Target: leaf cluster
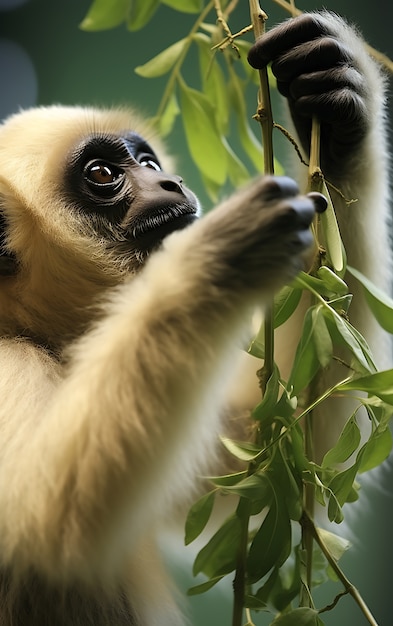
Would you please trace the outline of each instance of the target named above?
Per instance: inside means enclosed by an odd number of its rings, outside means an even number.
[[[204,2],[199,0],[95,0],[81,25],[86,31],[114,27],[124,22],[130,30],[135,31],[145,26],[154,15],[161,4],[189,14],[198,14],[188,35],[179,39],[144,64],[135,68],[135,72],[142,77],[150,79],[168,75],[167,85],[153,121],[164,138],[171,133],[177,120],[181,121],[190,154],[199,171],[205,188],[211,199],[216,200],[226,185],[236,188],[248,181],[251,174],[261,170],[262,147],[248,121],[250,116],[246,104],[245,93],[250,83],[257,86],[259,80],[247,62],[247,55],[251,43],[237,34],[229,38],[216,18],[213,2]],[[192,83],[187,82],[184,77],[186,60],[192,65]],[[235,129],[235,149],[230,143],[231,129]],[[277,172],[283,171],[277,162]]]
[[[351,299],[346,282],[327,265],[323,265],[312,275],[303,272],[275,297],[273,318],[277,327],[285,322],[295,311],[305,292],[311,293],[316,303],[307,310],[289,381],[283,381],[276,365],[267,383],[263,398],[253,411],[258,433],[256,443],[224,440],[223,444],[237,459],[248,464],[243,472],[210,478],[215,488],[192,507],[186,525],[186,543],[192,541],[202,532],[210,517],[215,499],[230,494],[238,498],[237,510],[217,531],[197,556],[193,573],[204,573],[208,580],[192,588],[189,593],[196,594],[207,590],[238,567],[242,540],[242,528],[247,527],[246,576],[247,591],[244,605],[255,610],[271,611],[277,616],[271,624],[324,624],[314,607],[293,608],[293,603],[305,586],[311,598],[311,591],[304,572],[304,548],[296,530],[296,524],[303,524],[305,488],[311,488],[315,499],[325,509],[330,522],[340,523],[343,519],[343,506],[358,499],[357,475],[377,466],[386,459],[393,447],[389,423],[393,409],[393,370],[378,372],[368,345],[358,331],[348,322],[347,313]],[[353,396],[354,408],[333,448],[327,451],[319,464],[307,456],[302,421],[321,404],[337,396]],[[320,585],[329,578],[338,578],[331,567],[348,547],[347,542],[335,534],[319,529],[330,552],[331,560],[326,558],[318,547],[314,549],[312,586]],[[393,315],[393,301],[372,285],[358,270],[347,269],[360,282],[375,316],[389,331]],[[336,359],[343,364],[343,354],[349,358],[345,366],[348,375],[307,404],[307,393],[316,377]],[[370,433],[366,441],[362,437],[359,422],[359,411],[365,411],[369,420]],[[262,331],[250,345],[249,351],[260,358],[264,353]]]

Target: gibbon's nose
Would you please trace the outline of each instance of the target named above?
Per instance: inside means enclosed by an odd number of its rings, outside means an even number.
[[[158,171],[145,166],[146,167],[140,167],[138,171],[138,180],[141,193],[147,196],[155,194],[157,195],[176,194],[183,196],[185,195],[182,178],[176,175],[172,175],[162,171]]]
[[[181,178],[177,176],[171,177],[165,176],[165,178],[159,182],[161,188],[165,191],[177,193],[183,194],[182,183],[183,182]]]

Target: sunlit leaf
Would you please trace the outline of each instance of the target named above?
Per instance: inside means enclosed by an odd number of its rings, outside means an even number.
[[[150,20],[156,11],[160,4],[160,0],[132,0],[130,7],[129,18],[128,16],[127,24],[128,30],[133,31],[139,30],[145,26]]]
[[[224,146],[226,150],[228,171],[228,175],[230,180],[232,184],[235,188],[243,186],[250,178],[249,172],[247,170],[236,154],[232,149],[227,141],[224,136],[222,139]]]
[[[236,441],[222,436],[221,441],[227,450],[234,456],[240,460],[247,461],[247,462],[252,460],[261,452],[261,448],[250,442],[242,442]]]
[[[232,516],[223,524],[206,545],[198,554],[194,562],[193,571],[194,575],[202,572],[211,579],[229,573],[235,569],[237,556],[241,534],[241,524],[238,517]]]
[[[340,463],[344,463],[357,449],[361,440],[361,435],[359,427],[356,421],[355,415],[352,415],[345,425],[335,446],[328,451],[325,455],[322,463],[322,467],[332,467]]]
[[[193,159],[206,178],[209,178],[217,184],[223,184],[227,175],[227,165],[226,152],[214,121],[214,110],[204,94],[188,87],[182,81],[181,86],[181,99],[182,117],[186,136],[189,149]],[[205,148],[209,145],[209,149]]]
[[[203,91],[214,108],[214,113],[217,125],[223,135],[227,134],[229,114],[227,87],[223,73],[219,64],[215,59],[215,55],[211,48],[212,44],[210,38],[204,34],[200,32],[193,36],[198,45],[199,59]]]
[[[91,5],[86,16],[80,24],[80,28],[86,31],[95,31],[111,29],[116,27],[126,20],[130,6],[130,0],[94,0]]]
[[[186,13],[198,13],[202,10],[203,4],[203,0],[161,0],[162,4],[164,4],[178,11]]]
[[[206,494],[195,503],[194,503],[188,513],[185,526],[185,545],[187,545],[196,539],[201,534],[210,518],[214,503],[215,497],[215,490]]]
[[[248,123],[248,116],[244,96],[244,86],[238,76],[233,72],[231,72],[229,91],[236,117],[238,128],[238,135],[244,150],[258,172],[262,170],[263,164],[263,153],[261,143],[257,140]]]
[[[346,283],[335,273],[327,266],[321,266],[317,272],[317,276],[323,281],[327,288],[329,290],[339,296],[344,295],[348,293],[348,287]]]
[[[360,282],[363,288],[365,296],[369,306],[376,318],[379,324],[389,333],[393,333],[393,299],[387,295],[360,272],[356,268],[348,267],[348,271]]]
[[[170,71],[187,44],[187,39],[185,38],[178,41],[170,46],[143,65],[135,67],[135,72],[139,75],[146,78],[151,78],[161,76]]]
[[[176,119],[180,112],[180,110],[177,99],[175,93],[173,93],[168,100],[167,104],[162,114],[158,119],[156,117],[156,122],[158,126],[159,132],[162,137],[166,137],[172,132]]]

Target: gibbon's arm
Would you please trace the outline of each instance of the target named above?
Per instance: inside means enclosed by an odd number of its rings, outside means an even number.
[[[390,288],[391,266],[387,223],[389,214],[388,172],[389,166],[386,125],[385,81],[380,68],[367,53],[364,41],[356,30],[335,14],[322,12],[307,14],[287,21],[268,32],[250,51],[249,60],[254,67],[261,67],[270,61],[280,92],[286,97],[294,126],[306,159],[308,159],[312,115],[317,116],[321,124],[321,165],[327,180],[339,189],[347,200],[357,200],[350,205],[331,187],[333,197],[350,263],[356,266],[383,287]]]
[[[293,124],[306,160],[308,160],[312,116],[317,116],[321,125],[321,165],[330,189],[347,255],[349,264],[357,268],[388,293],[391,288],[392,263],[389,235],[390,221],[388,176],[389,168],[386,122],[385,82],[380,66],[367,54],[364,41],[356,30],[335,14],[322,12],[306,14],[289,20],[267,32],[252,48],[249,55],[251,65],[260,68],[271,62],[279,90],[286,99]],[[380,367],[390,367],[391,360],[390,342],[370,314],[356,282],[346,275],[354,299],[349,312],[351,321],[367,337]],[[287,348],[293,344],[293,326],[286,335],[285,328],[278,335],[278,342],[286,346],[287,353],[294,352]],[[298,180],[307,176],[307,168],[299,164],[298,158],[294,156]],[[350,204],[346,200],[357,200]]]
[[[297,186],[289,179],[261,179],[188,228],[167,238],[161,251],[153,254],[138,277],[116,289],[109,297],[100,322],[72,347],[68,366],[62,378],[44,355],[22,343],[4,341],[6,372],[2,374],[2,425],[5,435],[1,437],[0,472],[0,553],[4,565],[23,571],[30,566],[54,579],[107,577],[117,572],[125,557],[124,533],[138,541],[139,533],[168,507],[168,499],[189,486],[188,477],[194,473],[200,461],[208,457],[217,424],[216,414],[221,395],[221,382],[231,365],[232,348],[239,338],[247,308],[295,273],[301,265],[300,254],[312,241],[308,227],[315,211],[312,200],[298,195]],[[8,395],[18,381],[17,394]]]

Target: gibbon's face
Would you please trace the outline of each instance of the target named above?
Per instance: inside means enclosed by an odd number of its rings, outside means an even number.
[[[169,234],[190,224],[197,218],[198,202],[195,196],[183,183],[180,177],[164,172],[157,156],[147,141],[136,132],[128,131],[117,134],[95,131],[87,136],[73,148],[67,160],[64,184],[64,192],[72,207],[85,216],[99,235],[107,239],[109,247],[116,251],[116,246],[123,253],[127,251],[127,245],[143,254],[153,249]]]
[[[53,258],[53,245],[70,252],[69,258],[86,256],[89,264],[99,257],[101,265],[106,263],[102,252],[107,250],[112,261],[118,259],[123,269],[137,269],[151,250],[157,247],[167,235],[192,223],[197,217],[199,206],[197,198],[184,184],[180,177],[167,173],[146,137],[154,136],[147,123],[132,110],[52,106],[27,110],[8,119],[0,128],[0,194],[3,208],[2,217],[10,227],[6,239],[8,246],[24,266],[32,268],[38,261],[36,251],[40,250],[42,259],[46,247]],[[163,160],[169,162],[164,150],[159,148]],[[12,195],[12,202],[4,199],[6,195]],[[14,209],[16,197],[18,208]]]

